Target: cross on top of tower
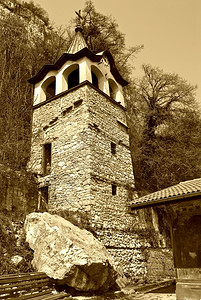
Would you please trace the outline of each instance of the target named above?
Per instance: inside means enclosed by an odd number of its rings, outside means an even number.
[[[75,11],[76,15],[77,13],[76,24],[76,28],[81,28],[82,30],[81,21],[82,19],[83,21],[83,18],[81,14],[81,10],[77,11],[79,12]]]

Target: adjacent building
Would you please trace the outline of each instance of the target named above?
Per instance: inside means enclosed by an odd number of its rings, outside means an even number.
[[[176,185],[140,198],[131,204],[131,211],[135,212],[139,210],[156,207],[166,211],[167,217],[171,228],[174,262],[176,270],[177,283],[176,284],[176,290],[177,300],[183,300],[187,299],[195,300],[199,300],[201,296],[201,216],[201,178],[182,182]]]

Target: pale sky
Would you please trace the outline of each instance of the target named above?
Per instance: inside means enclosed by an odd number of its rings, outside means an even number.
[[[126,40],[127,46],[134,46],[144,44],[144,49],[136,57],[134,64],[136,68],[134,76],[142,75],[140,66],[145,62],[158,67],[169,73],[176,73],[193,85],[198,85],[197,99],[201,105],[201,0],[125,0],[121,1],[113,0],[92,0],[95,6],[96,11],[106,15],[110,15],[116,20],[119,25],[119,30],[126,35]],[[76,17],[74,12],[84,7],[85,0],[33,0],[48,12],[50,20],[57,25],[68,25],[71,18]]]

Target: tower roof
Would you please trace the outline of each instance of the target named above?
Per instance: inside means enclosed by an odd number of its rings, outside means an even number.
[[[84,38],[82,34],[82,27],[78,24],[75,30],[76,33],[74,38],[69,48],[66,53],[65,53],[57,60],[55,64],[44,65],[35,76],[34,76],[28,80],[30,83],[35,84],[44,78],[49,71],[58,70],[64,65],[66,61],[70,60],[71,61],[76,61],[80,59],[81,58],[86,57],[90,59],[91,61],[100,63],[102,58],[105,57],[107,58],[110,66],[110,70],[116,81],[123,86],[127,85],[128,83],[127,81],[123,79],[123,78],[118,71],[115,65],[115,63],[111,53],[107,50],[97,54],[94,54],[88,47]]]
[[[77,26],[75,30],[76,33],[74,38],[67,52],[67,53],[72,54],[74,54],[88,46],[87,45],[86,42],[82,34],[82,30],[81,26]]]

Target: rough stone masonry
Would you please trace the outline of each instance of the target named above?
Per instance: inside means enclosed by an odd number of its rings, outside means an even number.
[[[94,233],[99,240],[103,242],[113,257],[117,266],[121,266],[125,274],[137,278],[142,278],[147,272],[146,255],[145,250],[152,247],[143,234],[139,235],[139,231],[148,229],[149,225],[140,217],[140,213],[130,214],[127,206],[135,196],[135,189],[129,142],[129,137],[122,88],[127,83],[118,72],[111,54],[107,51],[95,55],[88,49],[81,33],[81,28],[76,28],[76,36],[69,53],[64,53],[54,65],[45,66],[29,81],[35,85],[34,94],[32,147],[30,165],[31,170],[37,174],[40,192],[38,208],[43,207],[51,212],[61,214],[69,220],[75,220]],[[164,267],[159,273],[164,273]]]
[[[84,216],[97,236],[105,245],[114,258],[117,265],[121,266],[127,275],[137,278],[143,277],[147,272],[143,249],[151,247],[147,240],[135,233],[137,228],[143,228],[144,224],[141,224],[138,215],[130,215],[128,211],[127,206],[134,194],[134,183],[129,145],[128,129],[126,125],[125,109],[115,101],[99,92],[88,82],[64,94],[34,108],[33,121],[32,168],[39,176],[39,185],[41,189],[48,186],[48,205],[49,211],[68,211],[70,215],[74,215],[78,218]],[[43,177],[43,145],[51,143],[52,151],[51,173]],[[116,145],[115,154],[111,150],[111,142]],[[116,185],[116,194],[113,195],[112,187]]]

